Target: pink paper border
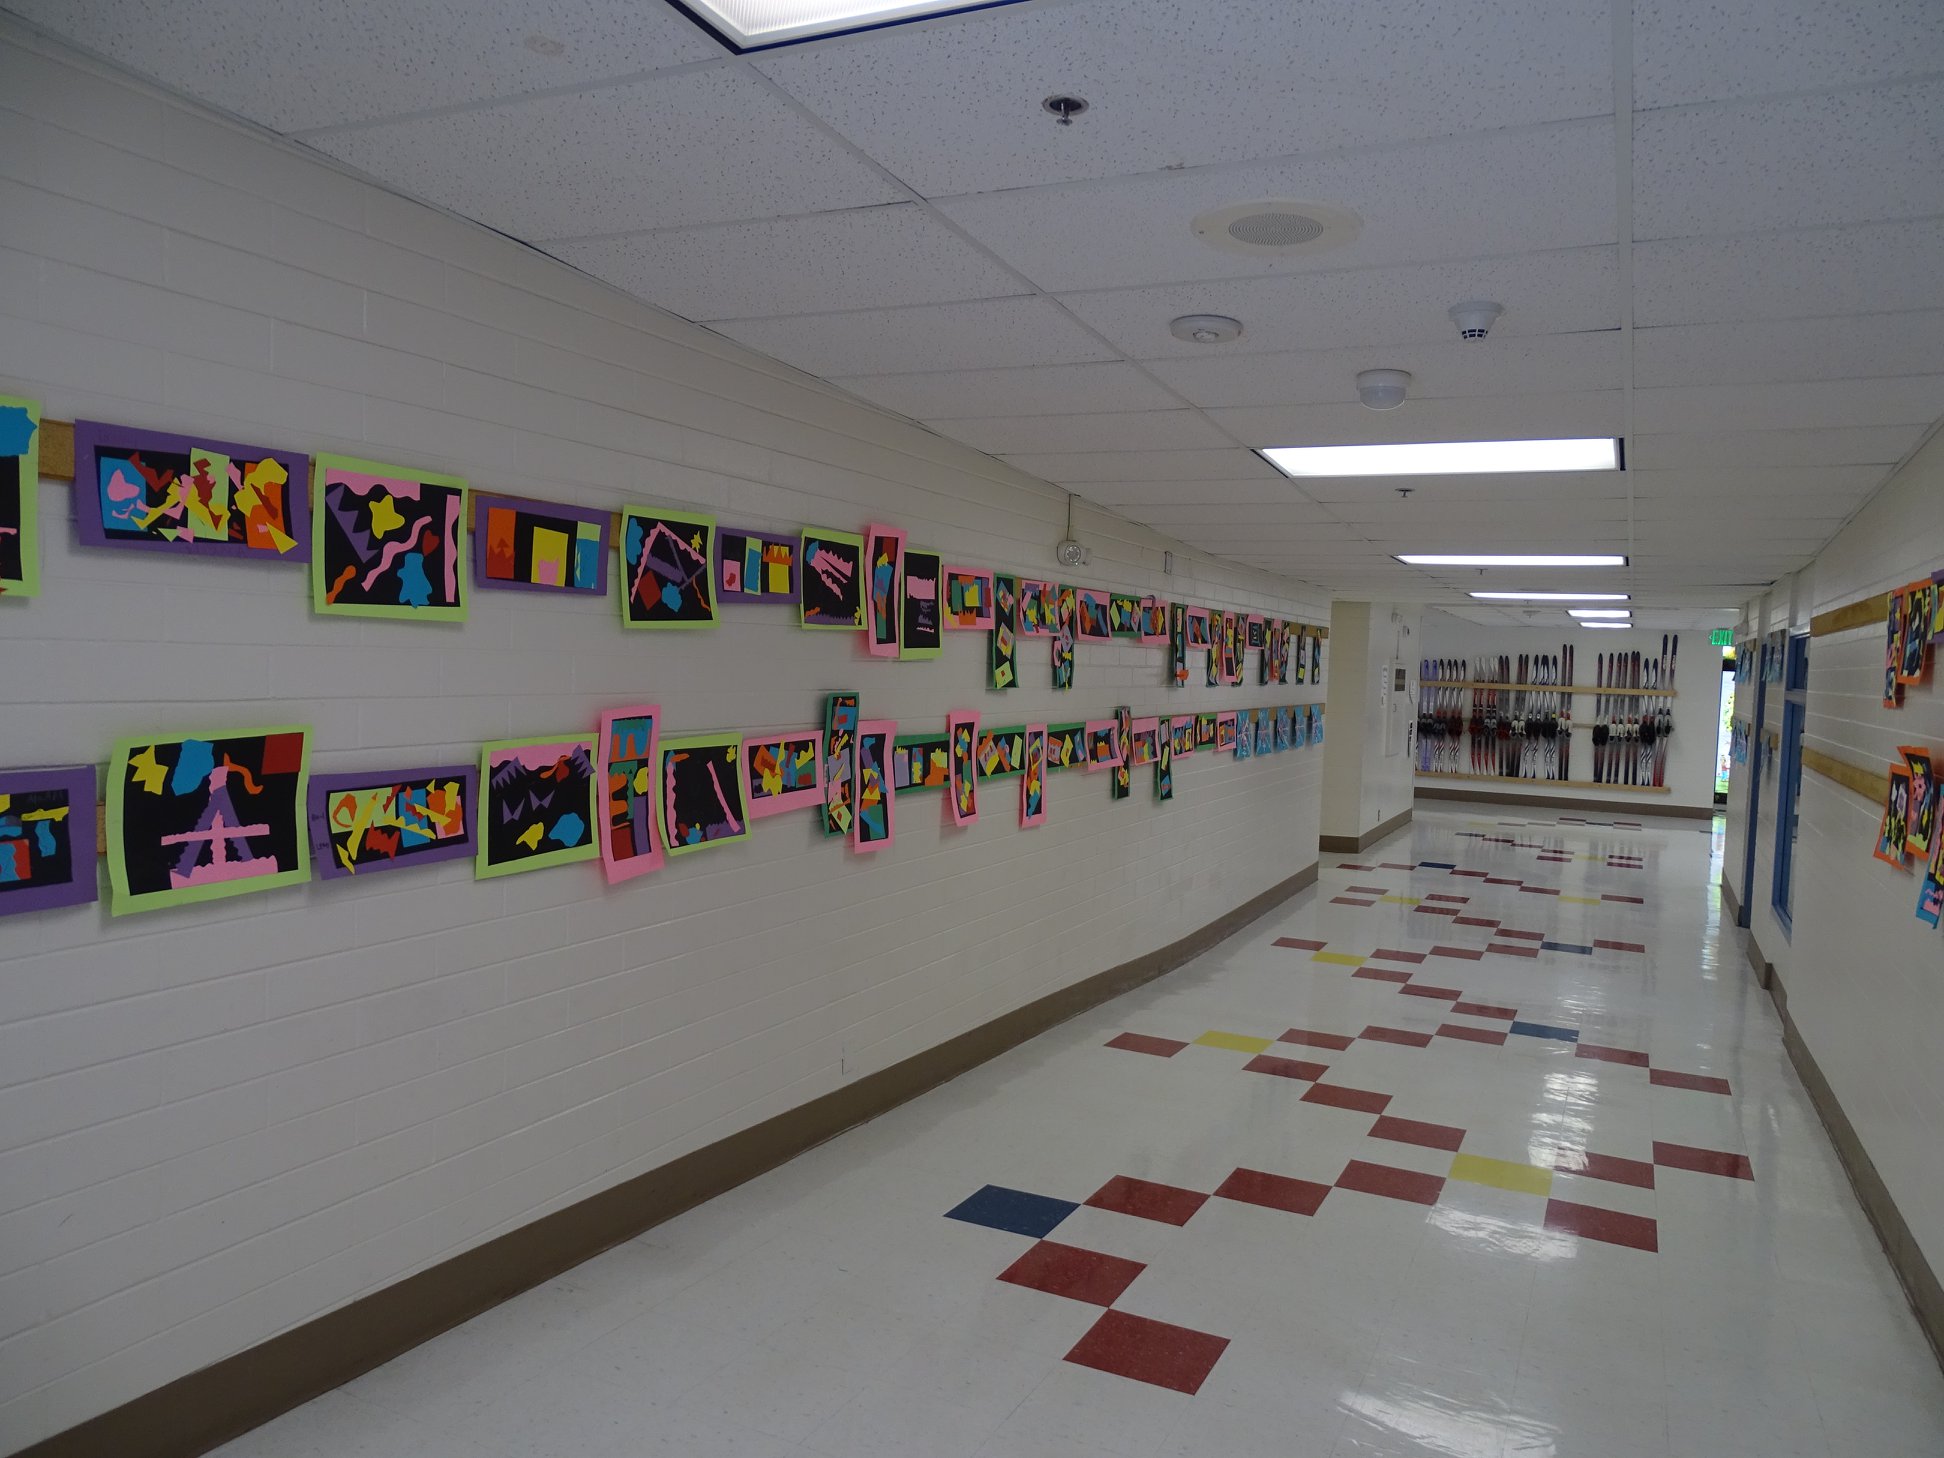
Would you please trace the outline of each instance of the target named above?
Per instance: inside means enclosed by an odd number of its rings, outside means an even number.
[[[1083,732],[1083,747],[1087,755],[1087,769],[1089,773],[1099,770],[1118,767],[1123,761],[1118,740],[1119,723],[1116,717],[1085,722]],[[1113,758],[1095,760],[1092,752],[1094,735],[1102,730],[1115,736],[1115,753]]]
[[[607,881],[612,885],[662,868],[665,858],[661,830],[660,767],[661,710],[657,704],[640,704],[603,712],[600,717],[595,757],[595,833]],[[620,861],[612,860],[607,813],[609,762],[608,754],[613,725],[618,719],[653,716],[647,758],[654,781],[650,791],[649,852]]]
[[[1132,768],[1154,763],[1159,757],[1159,748],[1160,718],[1156,716],[1132,720],[1129,726],[1130,744],[1129,762]],[[1142,735],[1144,731],[1155,735],[1155,757],[1145,761],[1133,758],[1131,751],[1132,740]]]
[[[1172,748],[1171,753],[1174,758],[1184,757],[1194,753],[1197,747],[1198,732],[1196,722],[1196,715],[1191,714],[1173,716],[1170,726],[1171,730],[1183,725],[1187,726],[1187,748]]]
[[[977,796],[977,756],[979,715],[975,712],[955,711],[948,715],[948,777],[947,792],[948,808],[953,824],[961,827],[969,825],[978,819]],[[968,814],[960,814],[958,793],[960,784],[958,757],[952,752],[951,743],[961,725],[969,727],[972,743],[971,782],[973,797],[973,810]]]
[[[788,730],[744,737],[741,748],[744,784],[744,805],[751,820],[797,809],[822,806],[825,787],[824,730]],[[762,799],[756,798],[751,781],[753,772],[750,751],[753,746],[807,738],[815,742],[816,786]]]

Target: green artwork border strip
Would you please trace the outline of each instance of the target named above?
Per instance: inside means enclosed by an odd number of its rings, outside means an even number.
[[[466,622],[471,598],[466,585],[471,564],[469,554],[470,487],[464,478],[329,453],[313,457],[311,502],[312,524],[311,576],[313,611],[319,615],[421,622]],[[419,608],[363,604],[334,604],[326,602],[325,522],[326,518],[324,479],[330,467],[360,474],[392,476],[460,491],[460,510],[453,548],[461,601],[455,606]]]
[[[481,746],[478,799],[475,817],[475,879],[486,879],[599,858],[598,836],[603,830],[595,817],[600,767],[596,752],[596,737],[566,733],[487,742]],[[587,845],[547,852],[500,865],[489,864],[486,818],[490,807],[490,756],[496,751],[570,743],[583,744],[591,770],[583,817],[590,830]]]

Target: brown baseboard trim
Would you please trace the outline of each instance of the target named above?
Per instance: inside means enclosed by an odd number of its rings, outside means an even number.
[[[1721,879],[1719,885],[1722,903],[1731,923],[1739,925],[1741,914],[1740,903],[1725,874]]]
[[[1786,1012],[1786,994],[1775,977],[1774,964],[1768,959],[1751,933],[1748,939],[1747,950],[1748,959],[1757,977],[1758,985],[1771,992],[1771,996],[1780,1011]]]
[[[1416,798],[1486,803],[1496,803],[1532,807],[1609,812],[1626,812],[1632,815],[1709,819],[1717,812],[1714,807],[1683,806],[1633,801],[1616,801],[1577,797],[1556,797],[1418,785],[1414,788]]]
[[[1940,1365],[1944,1368],[1944,1288],[1914,1236],[1788,1012],[1786,990],[1770,966],[1767,984],[1782,1022],[1785,1047],[1840,1158],[1859,1201],[1872,1224]]]
[[[1410,807],[1405,810],[1356,837],[1323,835],[1319,837],[1319,847],[1321,851],[1357,853],[1364,850],[1411,824],[1414,812]]]
[[[1062,989],[923,1052],[441,1263],[33,1445],[17,1458],[187,1458],[207,1452],[498,1304],[937,1086],[1074,1016],[1170,972],[1316,882],[1319,866],[1315,863],[1175,942]]]

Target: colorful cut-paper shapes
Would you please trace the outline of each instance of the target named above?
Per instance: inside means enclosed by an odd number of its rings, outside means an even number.
[[[849,836],[852,832],[856,808],[856,738],[860,720],[859,699],[857,693],[838,693],[827,696],[824,745],[825,763],[822,823],[825,834]]]
[[[95,773],[93,765],[0,771],[0,916],[89,903],[96,900],[95,835]]]
[[[310,874],[305,818],[309,731],[299,726],[219,732],[208,737],[122,740],[116,744],[107,779],[108,856],[115,915],[207,900],[306,881]]]
[[[866,649],[872,656],[898,657],[902,597],[901,581],[907,535],[902,531],[879,523],[866,527]]]
[[[901,735],[896,740],[892,757],[893,769],[893,783],[895,791],[943,789],[950,784],[950,741],[948,736],[906,738]]]
[[[1158,718],[1150,717],[1132,720],[1130,729],[1131,739],[1131,764],[1138,766],[1155,763],[1159,759],[1161,742]]]
[[[940,615],[942,565],[939,554],[909,547],[906,551],[902,581],[899,657],[908,660],[936,659],[942,655],[942,625]]]
[[[167,551],[303,562],[309,558],[310,525],[301,490],[311,463],[302,453],[79,420],[74,424],[74,504],[79,541],[92,546],[130,545]]]
[[[385,772],[355,772],[312,777],[307,794],[312,849],[319,878],[331,879],[468,857],[474,853],[473,832],[477,785],[477,769],[464,764]]]
[[[487,743],[482,750],[476,875],[483,878],[592,859],[599,854],[594,832],[595,794],[594,742],[591,738],[552,737]]]
[[[1030,579],[1020,579],[1018,583],[1019,599],[1019,616],[1018,629],[1021,637],[1050,636],[1057,630],[1057,600],[1059,588],[1053,583]]]
[[[1137,636],[1140,630],[1141,599],[1135,595],[1114,593],[1108,599],[1109,622],[1112,633],[1117,636]]]
[[[1047,725],[1027,725],[1024,731],[1024,763],[1021,786],[1020,825],[1025,828],[1038,825],[1046,820],[1045,785],[1047,770]]]
[[[944,569],[944,585],[945,607],[943,617],[944,626],[951,630],[985,630],[993,627],[993,574],[986,570],[947,565]]]
[[[475,580],[481,588],[559,592],[601,597],[606,591],[611,512],[504,496],[476,494],[474,538]]]
[[[949,801],[953,823],[961,827],[977,820],[977,784],[979,773],[976,756],[978,715],[974,713],[953,713],[948,719],[950,786]]]
[[[37,401],[0,394],[0,595],[32,596],[38,592],[39,541],[36,517],[39,491],[40,415]]]
[[[741,741],[734,736],[692,736],[662,741],[660,748],[661,797],[660,820],[664,842],[670,855],[683,854],[712,845],[747,839],[750,833],[741,765]]]
[[[1157,801],[1170,801],[1173,796],[1173,737],[1164,730],[1159,737],[1158,756],[1155,762],[1154,789]]]
[[[660,714],[658,705],[640,705],[606,712],[602,714],[597,742],[596,777],[602,821],[599,847],[606,877],[611,884],[660,868],[664,854],[655,828]]]
[[[818,528],[805,530],[801,537],[801,623],[804,628],[858,630],[864,627],[863,582],[863,538],[858,535]]]
[[[1215,746],[1218,752],[1235,750],[1238,740],[1237,714],[1233,711],[1219,711],[1215,716],[1216,735]]]
[[[711,572],[716,526],[712,516],[626,506],[621,515],[623,598],[623,626],[638,628],[707,628],[716,625],[718,612]]]
[[[892,843],[895,833],[894,811],[895,791],[888,770],[895,745],[895,722],[881,721],[861,721],[857,730],[856,779],[856,813],[852,827],[852,848],[860,852],[874,851]]]
[[[1015,725],[1009,728],[984,731],[978,735],[976,758],[979,777],[983,779],[1008,776],[1022,771],[1025,761],[1024,729]]]
[[[1111,768],[1122,763],[1123,757],[1116,719],[1108,719],[1088,721],[1085,726],[1086,763],[1089,771]]]
[[[314,461],[312,566],[313,608],[320,613],[433,621],[464,621],[467,612],[462,580],[466,541],[466,484],[458,478],[325,454]]]
[[[752,818],[760,818],[792,809],[821,805],[823,797],[823,732],[816,729],[744,738],[742,749],[746,790],[745,801]]]
[[[1169,631],[1169,605],[1160,598],[1151,595],[1140,599],[1138,626],[1138,636],[1141,643],[1148,646],[1159,646],[1167,644]]]
[[[1049,771],[1087,765],[1087,745],[1086,726],[1083,722],[1050,726],[1047,732],[1047,763]]]
[[[998,690],[1011,689],[1017,682],[1018,593],[1015,578],[1005,574],[995,574],[993,581],[993,620],[989,635],[989,666],[991,687]]]
[[[800,535],[785,535],[749,529],[721,527],[716,536],[715,590],[717,601],[780,605],[795,603],[799,598],[798,561],[802,540]]]
[[[1112,635],[1109,601],[1110,594],[1106,590],[1082,587],[1075,590],[1077,618],[1076,623],[1077,636],[1082,640],[1095,641],[1108,641]]]

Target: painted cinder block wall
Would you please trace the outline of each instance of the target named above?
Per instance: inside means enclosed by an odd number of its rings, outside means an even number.
[[[1412,808],[1410,758],[1402,737],[1386,738],[1385,718],[1398,711],[1385,669],[1401,662],[1415,684],[1415,661],[1412,654],[1420,611],[1418,604],[1339,601],[1332,609],[1333,676],[1325,680],[1328,704],[1321,830],[1323,836],[1356,841]]]
[[[1158,806],[1143,772],[1130,802],[1110,803],[1106,775],[1053,775],[1045,827],[1016,828],[1016,780],[987,785],[978,826],[954,831],[939,793],[902,801],[894,849],[864,858],[818,836],[807,813],[759,822],[753,842],[692,857],[610,892],[594,864],[477,883],[463,863],[111,921],[101,907],[0,921],[0,1451],[7,1453],[452,1255],[1189,933],[1314,862],[1322,754],[1311,749],[1238,764],[1208,752],[1177,762],[1175,801]],[[494,488],[595,505],[686,503],[753,526],[896,524],[949,560],[1052,575],[1067,500],[1047,485],[653,309],[479,228],[399,198],[295,150],[9,29],[0,41],[0,390],[41,398],[50,419],[80,416],[413,463]],[[616,604],[477,592],[463,628],[313,618],[303,570],[74,549],[67,487],[43,484],[44,597],[0,604],[0,764],[104,761],[117,734],[297,722],[314,726],[316,772],[450,762],[493,737],[590,729],[604,706],[659,701],[666,733],[818,724],[827,691],[860,689],[866,714],[933,729],[961,707],[1003,724],[1321,699],[1312,687],[1231,689],[1165,689],[1162,649],[1081,645],[1075,690],[1052,693],[1046,641],[1026,642],[1020,690],[985,691],[985,634],[951,634],[937,663],[868,662],[850,636],[800,632],[784,610],[735,608],[713,633],[623,633]],[[1224,565],[1083,503],[1075,524],[1095,558],[1075,579],[1322,623],[1328,604],[1284,580]]]

